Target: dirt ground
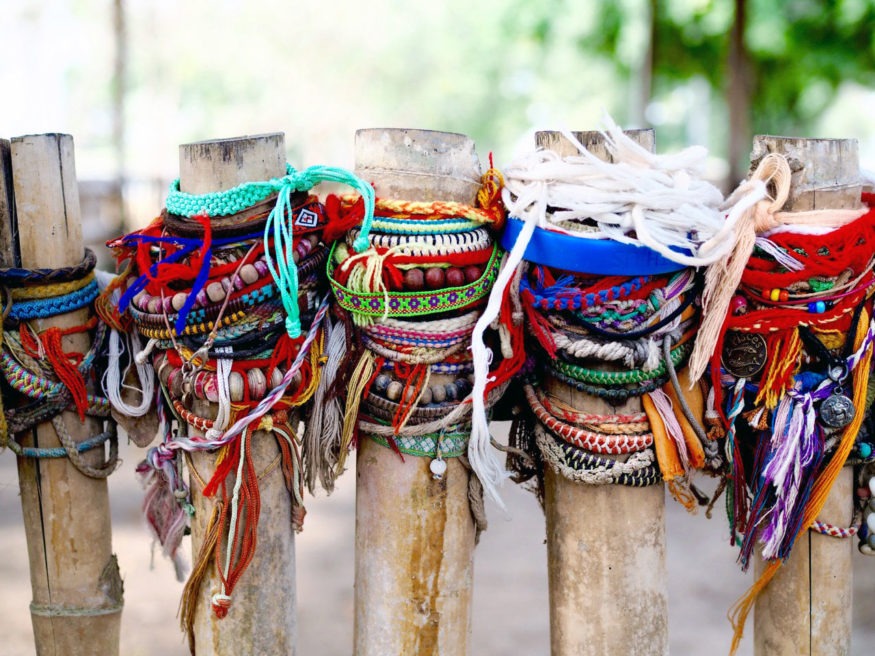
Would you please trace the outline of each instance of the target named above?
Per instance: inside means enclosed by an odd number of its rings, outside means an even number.
[[[493,507],[490,512],[491,524],[476,550],[472,656],[545,655],[549,653],[546,553],[543,516],[533,496],[507,484],[503,491],[513,519],[506,522]],[[667,523],[669,586],[670,653],[685,656],[727,653],[731,634],[725,612],[750,583],[750,576],[742,575],[734,562],[735,552],[727,546],[725,519],[690,516],[669,498]],[[297,541],[297,558],[299,655],[338,656],[351,654],[353,609],[353,561],[355,498],[354,472],[349,471],[339,480],[339,489],[331,496],[309,499],[306,528]],[[138,510],[143,495],[132,471],[141,454],[135,446],[123,446],[124,467],[110,478],[114,545],[125,582],[125,608],[122,621],[122,655],[127,656],[183,656],[187,653],[175,616],[182,585],[175,581],[172,566],[158,555],[152,558],[151,541]],[[4,604],[0,619],[0,656],[26,656],[34,652],[28,608],[31,594],[14,456],[7,452],[0,455],[0,592]],[[852,654],[868,654],[875,641],[875,560],[861,556],[855,552],[854,641]],[[751,654],[751,622],[740,654]]]

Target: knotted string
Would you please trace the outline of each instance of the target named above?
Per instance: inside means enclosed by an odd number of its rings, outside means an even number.
[[[308,191],[321,182],[334,182],[351,186],[364,198],[365,204],[361,230],[354,243],[355,250],[360,253],[369,247],[368,235],[373,221],[375,194],[372,186],[346,169],[327,166],[312,166],[299,173],[289,166],[287,176],[253,184],[260,186],[267,186],[278,194],[276,203],[269,215],[264,230],[265,260],[268,268],[277,284],[287,316],[285,322],[286,329],[290,337],[297,338],[302,333],[298,303],[298,275],[293,259],[293,224],[291,196],[296,191]]]

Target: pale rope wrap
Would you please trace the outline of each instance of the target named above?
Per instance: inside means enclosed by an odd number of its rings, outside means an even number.
[[[563,157],[551,151],[540,149],[511,164],[503,173],[505,181],[502,197],[510,215],[524,220],[523,227],[493,287],[485,311],[475,327],[472,343],[475,380],[473,388],[472,432],[468,453],[469,461],[487,493],[503,507],[497,495],[497,486],[508,476],[491,450],[484,397],[492,354],[483,341],[484,331],[498,316],[508,285],[523,257],[536,226],[586,239],[609,239],[622,243],[648,247],[670,260],[686,266],[705,266],[726,255],[731,247],[719,208],[723,197],[717,188],[702,179],[707,151],[701,147],[693,147],[672,155],[653,154],[632,140],[610,119],[606,118],[605,142],[614,162],[605,162],[592,154],[570,133],[563,134],[579,150],[579,156]],[[575,220],[592,220],[598,227],[592,231],[573,230]],[[548,215],[547,207],[562,208]]]
[[[726,201],[725,207],[728,213],[721,241],[730,246],[729,252],[720,244],[721,259],[708,268],[702,300],[703,318],[689,364],[690,384],[694,385],[703,376],[716,347],[731,300],[739,285],[744,270],[759,237],[766,237],[777,232],[790,231],[811,234],[823,234],[847,224],[863,215],[869,208],[845,210],[818,210],[803,212],[779,212],[789,198],[791,171],[785,155],[770,153],[763,158],[748,180],[742,182]],[[702,251],[707,254],[712,250],[712,244],[704,244]],[[768,184],[773,185],[775,192],[774,199],[769,195]],[[760,238],[761,246],[766,243]]]

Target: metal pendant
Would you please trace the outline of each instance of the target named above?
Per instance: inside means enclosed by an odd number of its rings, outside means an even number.
[[[763,336],[757,333],[733,331],[727,331],[724,341],[721,362],[725,370],[736,378],[751,378],[761,371],[766,363],[767,355],[767,345]]]
[[[447,463],[442,457],[438,456],[437,458],[433,459],[430,463],[429,467],[431,472],[434,479],[439,480],[443,477],[447,469]]]
[[[821,423],[828,428],[840,429],[845,427],[853,421],[856,411],[852,399],[837,391],[822,402],[819,409],[819,415]]]

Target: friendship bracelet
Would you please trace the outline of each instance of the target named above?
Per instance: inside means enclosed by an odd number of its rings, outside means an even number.
[[[446,432],[441,434],[421,436],[400,436],[393,439],[394,446],[403,454],[412,456],[433,458],[437,457],[448,458],[456,458],[466,454],[469,440],[468,434],[463,432],[456,433]],[[373,434],[365,433],[368,438],[386,448],[392,448],[388,437]]]
[[[39,318],[46,318],[74,311],[88,306],[97,298],[99,291],[97,281],[93,280],[84,287],[64,295],[50,298],[42,298],[30,301],[14,302],[11,307],[3,307],[7,319],[13,321],[24,321]]]
[[[82,289],[94,281],[95,277],[93,271],[80,279],[71,281],[51,283],[43,285],[31,285],[24,287],[15,287],[8,289],[13,301],[21,301],[41,299],[45,299],[63,296]]]
[[[589,369],[557,358],[551,364],[552,368],[576,380],[605,386],[612,385],[624,385],[636,383],[641,383],[664,376],[667,372],[667,366],[664,360],[653,370],[636,369],[621,371],[614,371],[594,369]],[[672,366],[676,368],[688,357],[692,350],[693,346],[692,342],[686,341],[675,347],[671,352],[671,358]]]
[[[55,269],[46,268],[30,269],[12,267],[0,268],[0,283],[7,287],[20,287],[28,285],[61,282],[69,282],[78,280],[92,271],[96,265],[96,257],[93,251],[86,246],[82,262],[74,266]]]
[[[548,366],[549,373],[558,380],[577,390],[605,400],[611,403],[619,403],[627,400],[656,390],[668,381],[668,376],[663,376],[638,385],[633,388],[623,387],[611,388],[591,385],[570,377],[550,366]]]

